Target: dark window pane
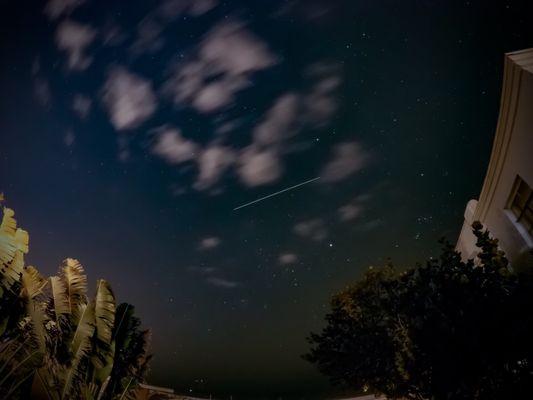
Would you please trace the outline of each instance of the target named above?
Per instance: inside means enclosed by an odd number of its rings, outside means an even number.
[[[528,197],[532,190],[533,189],[529,188],[527,184],[522,180],[521,180],[516,194],[527,198]]]

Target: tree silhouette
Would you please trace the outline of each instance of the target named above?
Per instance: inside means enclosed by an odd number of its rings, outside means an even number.
[[[477,222],[472,225],[480,251],[475,260],[461,261],[460,255],[449,242],[441,241],[443,248],[440,257],[401,272],[390,263],[381,268],[370,268],[358,282],[332,297],[330,313],[326,317],[326,326],[320,334],[312,333],[309,339],[311,351],[303,357],[313,363],[335,383],[345,385],[358,390],[382,394],[394,399],[491,399],[514,398],[529,392],[533,378],[533,283],[530,274],[514,273],[495,239]]]

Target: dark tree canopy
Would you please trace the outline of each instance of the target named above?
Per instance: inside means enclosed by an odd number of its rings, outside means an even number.
[[[533,379],[533,287],[531,274],[512,273],[504,253],[498,249],[498,241],[490,237],[480,223],[473,223],[473,229],[480,251],[476,260],[463,261],[450,243],[443,241],[443,251],[439,258],[400,272],[390,264],[380,268],[370,268],[359,282],[334,296],[331,302],[331,311],[326,317],[326,326],[321,333],[310,335],[311,350],[305,357],[336,383],[360,390],[383,394],[391,398],[424,399],[503,399],[526,394],[531,395]]]

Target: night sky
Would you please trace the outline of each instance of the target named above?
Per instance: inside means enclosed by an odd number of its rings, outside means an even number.
[[[21,226],[30,232],[30,253],[27,260],[47,275],[55,273],[62,258],[78,257],[93,282],[102,277],[110,281],[119,300],[133,303],[145,326],[153,329],[153,362],[149,382],[185,392],[241,395],[245,399],[298,395],[305,399],[328,390],[327,381],[299,357],[307,351],[306,335],[321,328],[330,295],[358,277],[368,265],[380,265],[390,256],[398,265],[408,265],[436,254],[439,236],[457,239],[466,202],[479,194],[487,165],[497,120],[502,77],[503,53],[533,46],[533,37],[528,34],[533,22],[524,2],[384,1],[231,1],[203,0],[131,1],[53,0],[2,2],[0,60],[0,185]],[[237,206],[316,177],[320,179],[236,211]]]

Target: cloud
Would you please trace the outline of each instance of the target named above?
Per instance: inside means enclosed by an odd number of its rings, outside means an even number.
[[[195,183],[194,184],[194,188],[198,190],[204,190],[214,185],[228,168],[235,162],[235,156],[234,152],[231,148],[218,145],[211,145],[201,152],[201,153],[197,160],[199,170],[199,174]]]
[[[188,13],[193,16],[199,16],[204,14],[212,9],[217,5],[217,1],[213,0],[190,0],[189,4]],[[174,2],[178,1],[179,0],[174,0]]]
[[[248,83],[244,80],[237,77],[226,77],[202,87],[192,100],[192,104],[200,113],[211,113],[233,102],[235,93],[242,88],[246,87]]]
[[[184,14],[192,16],[201,16],[217,6],[217,1],[213,0],[166,0],[162,2],[157,11],[159,15],[174,19],[179,16]]]
[[[363,210],[362,206],[361,206],[357,204],[350,203],[343,206],[342,206],[338,209],[339,219],[344,222],[352,220],[356,218],[361,214]]]
[[[230,147],[214,143],[202,149],[193,142],[182,138],[180,132],[174,131],[170,133],[160,132],[151,152],[163,158],[169,163],[176,164],[194,159],[198,166],[199,174],[193,186],[197,190],[205,190],[215,185],[229,168],[235,165],[236,172],[241,182],[250,187],[260,186],[274,182],[279,179],[283,171],[283,166],[281,158],[284,141],[293,135],[298,105],[298,99],[295,94],[287,93],[277,99],[254,130],[252,144],[238,151]],[[230,123],[229,130],[235,125]]]
[[[66,20],[59,25],[56,31],[56,43],[59,49],[66,52],[68,57],[67,67],[72,70],[84,70],[92,63],[92,58],[84,54],[86,47],[90,45],[96,37],[96,31],[88,25],[84,25],[70,20]]]
[[[115,67],[110,70],[106,81],[102,90],[102,99],[109,115],[112,123],[116,130],[126,130],[133,129],[139,126],[155,112],[157,105],[156,97],[153,92],[151,82],[146,80],[138,75],[132,73],[122,67]]]
[[[258,146],[252,145],[244,149],[241,153],[239,160],[238,174],[242,182],[246,185],[252,187],[271,183],[277,180],[281,175],[283,171],[279,155],[275,150],[269,149],[261,150]]]
[[[176,105],[193,107],[200,113],[212,113],[232,104],[238,91],[250,85],[250,77],[255,72],[275,65],[278,61],[277,57],[272,54],[265,43],[245,28],[243,24],[236,22],[225,22],[218,25],[208,32],[198,46],[194,57],[187,62],[178,64],[164,86],[163,92],[170,97]]]
[[[217,2],[213,0],[166,0],[160,2],[159,6],[145,16],[137,26],[136,38],[130,48],[130,50],[134,56],[138,56],[142,54],[151,54],[155,53],[163,48],[165,44],[165,40],[162,35],[168,24],[180,16],[185,15],[197,17],[209,11],[217,5]]]
[[[200,250],[210,250],[215,248],[219,246],[221,242],[220,238],[213,236],[211,237],[206,237],[201,240],[198,246],[199,251]]]
[[[186,193],[187,193],[188,189],[184,185],[180,185],[175,183],[171,183],[169,186],[169,190],[172,195],[176,197],[180,196]]]
[[[87,118],[91,110],[92,104],[92,100],[87,96],[80,94],[76,94],[73,99],[72,108],[77,115],[82,119]]]
[[[67,147],[71,147],[74,143],[76,138],[73,131],[69,129],[66,133],[64,137],[64,143]]]
[[[208,35],[206,39],[202,44],[199,51],[199,57],[218,73],[225,73],[229,75],[236,76],[247,74],[267,68],[277,63],[277,58],[271,53],[266,44],[250,32],[244,28],[242,24],[235,22],[225,22],[215,27]]]
[[[221,135],[227,134],[228,133],[234,130],[239,127],[242,123],[242,121],[238,119],[233,119],[235,120],[227,121],[222,123],[215,129],[215,133]]]
[[[279,255],[278,261],[280,265],[288,265],[296,263],[298,261],[298,257],[296,254],[292,253],[283,253]]]
[[[186,269],[193,273],[201,275],[207,284],[217,287],[227,289],[233,289],[242,286],[242,283],[217,276],[215,275],[219,273],[219,269],[214,267],[205,267],[191,266]]]
[[[368,194],[364,194],[356,197],[346,204],[338,208],[338,216],[340,221],[345,222],[350,221],[357,218],[361,216],[362,213],[365,208],[364,203],[372,197]]]
[[[293,93],[286,93],[278,98],[266,114],[262,121],[254,130],[253,137],[256,144],[265,145],[270,145],[279,144],[295,133],[295,121],[297,116],[299,100],[298,96]]]
[[[199,190],[205,190],[210,188],[218,182],[228,168],[232,166],[236,159],[236,153],[232,148],[214,143],[210,144],[204,148],[193,141],[183,137],[180,130],[176,128],[165,126],[153,130],[156,136],[150,152],[160,157],[170,164],[178,164],[190,161],[195,162],[198,168],[198,175],[193,185],[194,189]]]
[[[241,286],[240,282],[230,280],[218,277],[212,277],[214,276],[206,278],[206,282],[213,286],[215,286],[221,288],[232,289]]]
[[[367,154],[362,149],[360,145],[356,142],[344,142],[333,147],[333,155],[329,162],[324,167],[320,175],[322,179],[321,182],[330,183],[341,181],[349,177],[362,168],[368,159]]]
[[[46,108],[50,107],[52,100],[52,96],[49,82],[45,79],[37,76],[34,80],[34,94],[37,101],[40,105]]]
[[[146,53],[152,54],[162,49],[164,45],[164,40],[161,36],[164,26],[156,21],[153,17],[148,16],[139,23],[137,27],[137,35],[135,40],[129,50],[135,55]]]
[[[357,231],[362,232],[368,232],[376,229],[380,227],[385,225],[385,221],[380,218],[376,218],[376,219],[371,220],[364,223],[356,226]]]
[[[314,241],[319,242],[327,238],[328,233],[323,220],[319,218],[315,218],[297,223],[294,227],[293,230],[296,234],[302,237],[310,239]]]
[[[200,274],[205,275],[210,275],[218,271],[218,269],[214,267],[202,267],[194,266],[190,266],[186,269],[191,272]]]
[[[156,132],[156,138],[154,144],[152,145],[151,152],[162,158],[170,164],[177,164],[195,159],[196,155],[199,150],[197,145],[192,141],[184,138],[179,129],[165,126],[153,130]]]
[[[267,112],[261,121],[255,128],[253,132],[253,143],[241,151],[238,163],[238,174],[242,182],[246,185],[252,187],[271,183],[279,179],[283,172],[283,166],[281,156],[284,141],[293,136],[296,132],[296,122],[298,107],[298,96],[293,93],[286,93],[278,98]]]
[[[241,151],[238,163],[238,175],[244,184],[251,187],[272,183],[280,178],[283,172],[283,164],[281,156],[287,150],[286,141],[297,133],[301,127],[302,122],[307,122],[300,120],[302,108],[302,97],[292,92],[287,92],[277,98],[273,105],[265,114],[260,122],[253,131],[253,143]],[[328,91],[335,86],[334,82],[321,82],[319,91]],[[332,179],[335,169],[335,164],[327,170],[326,180]],[[325,113],[319,120],[324,121]],[[344,147],[341,154],[345,155]],[[347,166],[343,163],[342,167]]]
[[[117,140],[118,150],[118,158],[121,162],[125,162],[129,160],[130,156],[129,142],[128,137],[124,136],[125,135],[120,135]]]
[[[73,11],[84,3],[85,3],[85,0],[49,0],[44,9],[44,13],[52,20],[58,19],[61,15],[70,15]]]
[[[104,46],[118,46],[124,43],[128,36],[122,29],[118,24],[108,22],[102,29],[101,38],[102,36],[102,42]]]
[[[310,91],[306,93],[303,99],[305,111],[305,120],[311,126],[320,128],[327,124],[335,113],[338,107],[338,102],[335,95],[337,89],[341,83],[341,79],[339,69],[334,65],[322,62],[314,64],[308,68],[307,73],[310,77],[316,80]]]

